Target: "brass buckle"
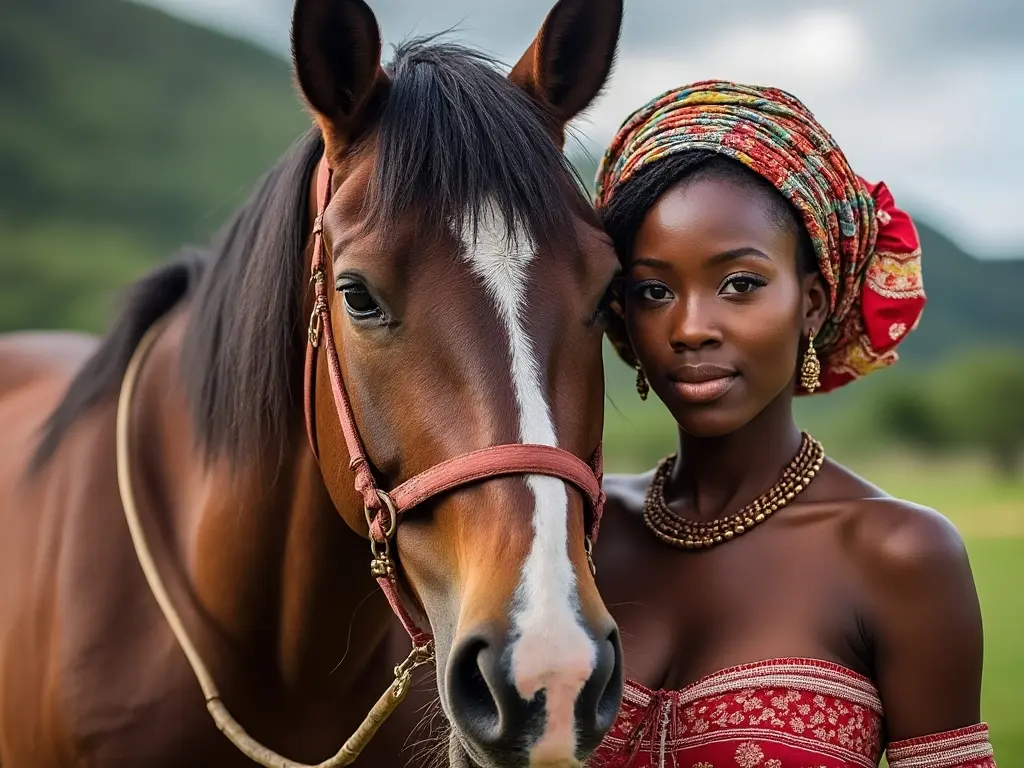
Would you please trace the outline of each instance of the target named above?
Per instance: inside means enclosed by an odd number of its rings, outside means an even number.
[[[584,548],[589,567],[593,576],[596,576],[596,566],[593,559],[593,545],[590,536],[585,536],[584,541]]]
[[[308,330],[308,336],[309,344],[314,348],[318,347],[322,331],[322,313],[328,310],[328,306],[321,292],[316,292],[316,299],[310,316]],[[310,283],[314,285],[314,291],[317,286],[322,286],[325,280],[324,272],[322,268],[317,268],[310,277]]]
[[[393,695],[398,699],[402,699],[405,695],[411,682],[412,672],[419,667],[433,662],[435,658],[434,640],[430,639],[422,646],[414,646],[408,657],[401,663],[394,668],[395,680],[393,684]]]
[[[372,533],[374,513],[368,506],[364,504],[364,516],[368,525],[369,533],[370,548],[373,555],[370,566],[371,574],[374,578],[393,578],[395,574],[393,561],[390,555],[390,541],[397,529],[398,514],[395,504],[388,493],[379,489],[375,489],[376,494],[388,509],[390,520],[389,528],[384,532],[384,542],[377,542]]]
[[[308,340],[310,345],[314,348],[318,348],[322,327],[322,318],[318,306],[315,306],[310,317],[308,332]],[[318,299],[318,304],[320,303]]]

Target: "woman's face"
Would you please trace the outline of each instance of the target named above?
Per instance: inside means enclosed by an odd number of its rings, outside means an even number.
[[[819,330],[827,301],[821,282],[812,275],[801,278],[797,266],[799,236],[794,224],[780,215],[778,202],[769,198],[770,192],[731,179],[710,177],[670,187],[649,210],[637,234],[626,284],[625,309],[629,338],[653,390],[667,406],[684,432],[697,437],[718,437],[742,428],[777,398],[793,396],[801,340],[809,330]]]

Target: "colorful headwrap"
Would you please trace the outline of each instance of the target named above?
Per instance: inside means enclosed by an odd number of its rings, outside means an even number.
[[[831,390],[899,359],[894,348],[917,325],[926,300],[922,282],[919,236],[909,216],[897,207],[885,183],[869,184],[854,173],[836,142],[800,101],[783,90],[718,81],[704,81],[663,93],[628,117],[608,148],[597,174],[596,203],[599,210],[607,206],[619,189],[640,170],[665,157],[692,150],[710,150],[738,160],[768,180],[796,207],[810,236],[830,297],[830,313],[814,339],[822,364],[820,392]]]

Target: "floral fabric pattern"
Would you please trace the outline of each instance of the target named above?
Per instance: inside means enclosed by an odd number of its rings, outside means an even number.
[[[678,691],[652,691],[628,680],[619,718],[587,764],[588,768],[838,768],[876,768],[883,754],[882,707],[877,691],[868,679],[837,664],[813,659],[788,658],[743,665],[722,670]],[[887,753],[891,768],[996,768],[984,723],[959,731],[890,744]]]

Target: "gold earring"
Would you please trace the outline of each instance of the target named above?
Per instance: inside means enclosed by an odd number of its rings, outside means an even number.
[[[637,372],[636,383],[636,388],[641,400],[646,401],[650,388],[642,368],[638,363],[636,367]]]
[[[813,393],[821,384],[820,380],[821,366],[815,349],[813,344],[814,336],[814,331],[809,332],[808,345],[804,357],[800,373],[800,379],[802,387],[809,393]]]

